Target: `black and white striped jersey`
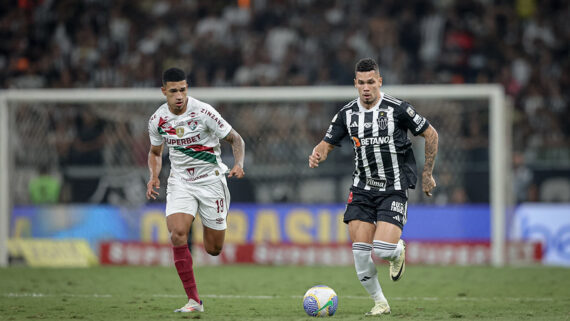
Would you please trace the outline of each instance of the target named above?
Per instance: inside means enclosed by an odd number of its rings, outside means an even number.
[[[355,153],[355,170],[353,174],[353,186],[367,190],[387,191],[394,190],[405,190],[409,188],[415,188],[417,177],[416,164],[410,141],[407,136],[408,129],[415,135],[419,135],[429,127],[427,119],[417,113],[411,104],[388,95],[381,92],[379,103],[372,108],[367,110],[361,105],[359,97],[345,105],[334,117],[324,137],[324,141],[333,145],[340,146],[341,140],[348,135],[352,140]]]

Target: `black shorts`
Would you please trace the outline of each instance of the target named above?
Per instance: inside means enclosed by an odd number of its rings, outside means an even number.
[[[359,188],[353,186],[350,190],[350,193],[343,221],[347,223],[352,220],[358,220],[371,223],[375,223],[378,221],[382,221],[397,225],[402,231],[407,219],[407,201],[408,199],[406,190],[398,191],[372,191]]]

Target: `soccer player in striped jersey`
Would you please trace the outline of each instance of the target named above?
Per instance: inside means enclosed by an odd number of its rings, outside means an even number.
[[[242,138],[220,115],[212,106],[186,95],[188,88],[185,72],[177,68],[170,68],[163,73],[163,82],[162,91],[167,101],[151,116],[148,127],[151,144],[148,159],[150,174],[146,193],[147,199],[156,199],[160,185],[159,175],[162,165],[162,152],[165,144],[169,151],[171,169],[167,184],[166,207],[166,222],[173,246],[174,263],[188,298],[188,303],[174,312],[204,312],[203,303],[199,298],[192,266],[192,257],[187,244],[187,236],[195,216],[199,213],[203,226],[204,249],[211,255],[215,256],[221,253],[225,237],[227,211],[230,204],[230,197],[225,176],[228,167],[222,163],[220,155],[220,138],[231,144],[234,158],[234,165],[227,177],[243,178],[244,174],[244,163],[245,145]]]
[[[393,281],[399,280],[405,271],[405,242],[400,238],[407,219],[407,189],[415,187],[417,179],[416,164],[407,131],[425,137],[425,163],[422,175],[422,189],[428,197],[436,185],[432,173],[438,146],[438,134],[429,122],[408,103],[380,91],[382,80],[378,65],[373,59],[365,58],[356,63],[354,84],[358,91],[359,97],[345,105],[334,117],[323,139],[313,150],[309,158],[309,167],[314,168],[324,161],[335,146],[339,146],[342,139],[347,136],[352,140],[355,156],[355,169],[343,221],[348,224],[349,234],[351,238],[356,272],[361,283],[376,303],[367,315],[378,315],[390,313],[390,308],[378,280],[376,268],[371,257],[372,252],[379,257],[390,262],[389,274]]]

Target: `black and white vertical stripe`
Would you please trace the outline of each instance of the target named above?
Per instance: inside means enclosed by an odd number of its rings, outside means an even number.
[[[398,160],[398,155],[394,140],[394,132],[396,128],[394,116],[394,108],[387,106],[380,106],[384,108],[376,108],[367,112],[348,110],[346,112],[346,121],[350,136],[355,137],[361,142],[364,140],[372,138],[384,138],[388,137],[388,142],[380,144],[361,144],[360,146],[354,145],[355,155],[355,171],[353,185],[366,190],[378,190],[382,191],[391,190],[401,190],[400,171]],[[379,120],[381,113],[388,119],[387,128],[381,129],[379,125]],[[385,186],[381,187],[368,184],[368,179],[385,182]]]

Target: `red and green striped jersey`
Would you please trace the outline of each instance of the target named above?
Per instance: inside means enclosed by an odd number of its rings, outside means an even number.
[[[171,165],[171,176],[190,182],[206,182],[227,171],[227,166],[223,164],[220,155],[220,144],[219,139],[226,137],[232,128],[211,105],[188,96],[187,109],[182,115],[176,115],[171,113],[166,103],[160,106],[149,120],[148,130],[151,144],[157,146],[164,144],[168,148]]]

